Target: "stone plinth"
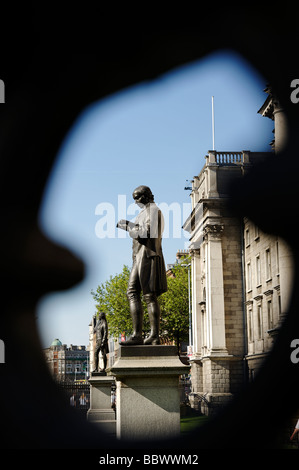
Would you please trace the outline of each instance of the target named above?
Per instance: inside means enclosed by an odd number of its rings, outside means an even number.
[[[87,419],[92,422],[99,425],[105,431],[110,434],[116,434],[116,426],[115,411],[111,407],[111,387],[115,382],[114,377],[108,376],[99,373],[91,376],[89,380],[90,386],[90,408],[87,413]]]
[[[180,360],[175,346],[121,346],[119,351],[120,357],[107,373],[115,376],[117,388],[116,393],[116,413],[117,417],[116,432],[117,437],[133,440],[144,439],[155,439],[172,438],[178,436],[180,432],[180,411],[179,376],[189,372],[189,366],[185,366]]]

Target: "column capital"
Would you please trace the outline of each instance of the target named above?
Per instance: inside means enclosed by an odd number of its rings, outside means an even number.
[[[208,224],[204,227],[203,231],[205,239],[207,237],[214,240],[221,240],[221,235],[224,229],[224,225],[220,224]]]
[[[192,258],[199,258],[200,256],[200,248],[196,248],[191,246],[190,245],[189,252]]]

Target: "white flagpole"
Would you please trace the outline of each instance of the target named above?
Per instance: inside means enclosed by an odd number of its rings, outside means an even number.
[[[212,96],[212,132],[213,146],[213,150],[215,150],[215,127],[214,110],[214,96]]]

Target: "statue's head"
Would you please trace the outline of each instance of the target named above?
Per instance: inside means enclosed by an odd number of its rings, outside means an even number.
[[[106,319],[106,316],[104,312],[100,312],[99,315],[99,320],[104,319]]]
[[[136,188],[133,192],[133,198],[135,201],[137,205],[142,206],[148,203],[154,202],[154,196],[151,191],[151,189],[147,186],[141,185]]]

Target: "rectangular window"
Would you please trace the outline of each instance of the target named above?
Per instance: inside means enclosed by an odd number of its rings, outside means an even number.
[[[259,227],[255,225],[254,236],[256,241],[259,237]]]
[[[262,305],[260,304],[258,304],[257,309],[257,324],[258,330],[257,329],[258,339],[262,339],[263,337],[263,333],[262,316]]]
[[[272,276],[271,271],[271,255],[270,248],[266,249],[266,280],[271,279]]]
[[[256,284],[257,286],[261,285],[261,270],[260,255],[257,255],[256,258]]]
[[[202,348],[205,348],[206,346],[206,338],[205,329],[206,331],[205,322],[205,312],[203,309],[201,312],[201,339],[202,345],[201,343]]]
[[[252,308],[249,308],[248,311],[248,341],[251,342],[253,341],[253,323]]]
[[[273,301],[269,300],[267,302],[267,306],[268,324],[268,328],[269,330],[273,329],[273,315],[272,302]]]
[[[276,273],[278,276],[279,272],[279,243],[280,242],[276,241]]]
[[[279,316],[281,316],[281,297],[279,293],[278,295],[278,308]]]
[[[245,231],[245,246],[249,246],[250,244],[250,232],[248,227]]]
[[[252,289],[252,279],[251,264],[249,261],[247,264],[247,280],[246,278],[247,286],[247,291],[251,291]]]

